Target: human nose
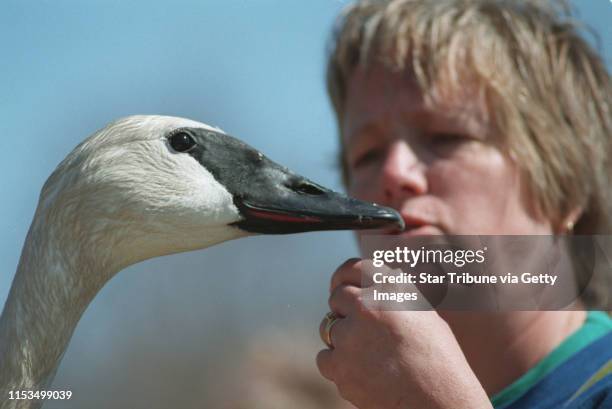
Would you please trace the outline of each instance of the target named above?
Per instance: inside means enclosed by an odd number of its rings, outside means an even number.
[[[419,159],[417,155],[406,141],[396,141],[389,147],[381,173],[383,192],[386,204],[393,206],[397,203],[398,199],[403,199],[407,196],[411,196],[424,194],[427,190],[427,181],[423,164]]]

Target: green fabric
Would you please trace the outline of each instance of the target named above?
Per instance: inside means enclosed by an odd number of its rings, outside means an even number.
[[[571,335],[534,367],[517,380],[492,397],[491,399],[493,406],[497,408],[507,405],[524,394],[538,382],[553,370],[568,359],[577,352],[585,347],[589,344],[612,330],[612,320],[606,313],[599,311],[592,311],[588,313],[585,321],[581,328]]]

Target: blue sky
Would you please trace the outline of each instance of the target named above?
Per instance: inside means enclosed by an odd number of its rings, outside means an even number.
[[[347,2],[336,0],[299,1],[263,0],[168,1],[72,0],[5,0],[0,3],[0,74],[0,149],[0,196],[0,303],[4,303],[42,183],[57,164],[79,141],[114,118],[137,113],[163,114],[183,116],[216,125],[262,150],[270,157],[323,184],[340,189],[339,176],[334,167],[336,145],[334,120],[324,92],[325,47],[333,20]],[[79,326],[56,382],[75,386],[85,365],[92,377],[105,377],[116,370],[108,361],[120,351],[129,351],[135,340],[147,339],[153,349],[181,344],[170,333],[208,342],[210,326],[218,325],[218,311],[224,311],[228,334],[246,335],[263,325],[262,318],[276,311],[272,326],[284,327],[298,319],[314,325],[324,312],[328,276],[341,261],[357,254],[349,233],[319,233],[292,237],[247,239],[204,251],[154,260],[129,268],[110,283],[90,307]],[[582,18],[599,33],[608,67],[612,58],[612,3],[608,0],[574,1]],[[134,378],[118,378],[114,391],[122,381],[133,386]],[[193,355],[173,356],[174,360],[191,362]],[[100,356],[91,356],[92,347]]]

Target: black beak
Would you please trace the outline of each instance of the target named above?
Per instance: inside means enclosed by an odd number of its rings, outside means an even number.
[[[235,203],[244,219],[233,224],[245,231],[266,234],[283,234],[322,230],[347,230],[370,229],[401,230],[405,227],[403,220],[395,210],[351,198],[318,185],[270,160],[258,151],[238,140],[223,133],[197,128],[182,128],[181,131],[190,134],[197,144],[188,152],[199,162],[233,195]]]
[[[403,230],[404,226],[403,220],[395,210],[351,198],[318,185],[300,176],[287,174],[287,180],[282,180],[285,175],[281,173],[262,182],[268,186],[245,196],[239,196],[234,201],[245,219],[235,225],[246,231],[265,234],[283,234],[322,230],[338,230],[385,229]]]

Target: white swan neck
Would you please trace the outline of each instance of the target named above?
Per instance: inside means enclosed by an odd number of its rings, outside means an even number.
[[[53,234],[54,230],[53,226],[46,225],[35,218],[27,237],[16,274],[0,320],[0,409],[27,408],[39,408],[43,401],[17,401],[8,399],[9,390],[43,390],[49,386],[74,330],[83,312],[107,279],[93,280],[83,280],[82,269],[87,269],[88,265],[81,265],[82,259],[75,256],[77,249]],[[110,277],[107,273],[98,277]]]

